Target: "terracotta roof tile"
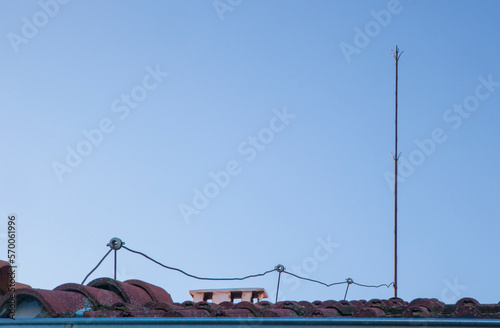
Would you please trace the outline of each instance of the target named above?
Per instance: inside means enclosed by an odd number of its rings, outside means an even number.
[[[218,312],[217,311],[218,316],[231,317],[255,317],[255,316],[250,310],[246,309],[225,309]]]
[[[341,317],[341,315],[338,310],[330,308],[311,308],[305,313],[304,317]]]
[[[366,303],[366,301],[362,300],[353,300],[349,302],[349,305],[355,307],[361,307],[365,305]]]
[[[177,304],[184,308],[194,308],[195,303],[191,301],[184,301],[183,303]],[[224,303],[228,303],[230,302],[226,302]],[[221,304],[223,304],[222,302]]]
[[[407,306],[408,304],[409,303],[399,298],[395,297],[394,297],[387,300],[392,306]]]
[[[203,301],[201,302],[193,303],[192,307],[193,306],[196,309],[205,310],[209,312],[215,311],[218,307],[217,308],[217,304],[210,303]]]
[[[442,312],[444,310],[445,304],[436,299],[432,298],[432,299],[419,298],[410,302],[409,306],[419,306],[427,308],[430,311],[436,313]]]
[[[127,312],[126,315],[128,317],[165,317],[166,312],[165,311],[157,310],[151,310],[145,309],[147,310],[140,310]]]
[[[456,302],[456,306],[472,306],[476,307],[479,305],[480,305],[478,301],[472,298],[466,298],[468,297],[460,299]]]
[[[83,295],[95,306],[111,306],[117,303],[123,302],[123,300],[120,296],[113,292],[105,289],[98,288],[72,283],[68,283],[59,286],[54,289],[56,291],[62,291],[75,292]]]
[[[123,317],[123,311],[115,310],[98,310],[96,311],[88,311],[84,312],[83,317],[99,318],[102,317]]]
[[[263,301],[255,303],[244,301],[238,303],[226,302],[217,303],[187,301],[180,303],[174,303],[169,293],[162,288],[139,280],[129,280],[122,282],[108,278],[100,278],[92,281],[87,285],[69,283],[61,285],[52,290],[36,289],[20,284],[16,292],[18,305],[38,304],[37,310],[30,314],[35,317],[51,317],[55,318],[80,316],[97,318],[102,317],[184,317],[188,318],[201,317],[205,318],[226,317],[272,317],[295,318],[326,318],[330,317],[345,318],[361,317],[366,318],[461,318],[500,319],[500,304],[480,304],[477,300],[470,298],[462,298],[454,304],[446,304],[436,299],[418,298],[409,303],[399,298],[344,301],[331,300],[310,302],[304,301],[286,301],[274,303]],[[10,270],[8,262],[0,261],[0,317],[8,316],[9,297],[12,293],[7,292],[9,281],[8,271]]]
[[[340,306],[338,302],[333,300],[330,300],[321,302],[316,301],[313,303],[317,306],[325,308],[333,308],[337,309]]]
[[[252,316],[260,316],[260,309],[253,303],[247,301],[243,301],[243,302],[238,303],[233,307],[236,309],[243,309],[251,312]]]
[[[36,301],[44,308],[40,316],[43,317],[70,317],[75,315],[76,311],[84,307],[87,300],[85,296],[79,293],[61,291],[27,288],[23,288],[15,291],[18,304],[25,302],[31,302]],[[8,300],[11,293],[7,293],[2,299],[0,303],[0,309],[8,305]]]
[[[380,308],[383,307],[390,306],[393,304],[389,305],[387,301],[383,301],[379,299],[373,299],[364,304],[364,306],[371,307],[376,307]]]
[[[234,307],[234,304],[231,302],[230,302],[224,301],[226,302],[222,302],[218,304],[219,308],[222,309],[230,309]],[[183,304],[186,303],[185,301]]]
[[[373,318],[380,317],[384,317],[387,315],[386,314],[383,310],[378,307],[371,307],[367,306],[369,307],[363,307],[357,308],[353,315],[355,317],[366,317]]]
[[[403,313],[402,317],[405,318],[414,318],[412,317],[419,318],[430,318],[431,316],[430,312],[427,307],[419,306],[409,306]]]
[[[6,261],[0,260],[0,296],[2,296],[8,293],[8,290],[10,281],[10,277],[9,272],[11,268],[11,267],[10,263]],[[26,288],[32,288],[28,285],[16,282],[14,286],[15,286],[16,291],[17,289]]]
[[[300,306],[307,307],[305,308],[312,309],[317,308],[317,304],[316,306],[315,302],[319,302],[320,305],[322,303],[319,301],[311,302],[303,301],[299,301],[301,302],[297,302]]]
[[[267,301],[263,301],[256,303],[256,307],[260,308],[261,309],[268,309],[273,307],[273,304],[271,302]]]
[[[457,306],[457,307],[454,313],[453,317],[460,318],[464,317],[481,318],[482,316],[481,312],[475,307],[473,306]]]
[[[162,310],[165,312],[173,311],[180,308],[180,306],[173,304],[161,302],[153,302],[146,305],[153,310]]]
[[[126,303],[136,303],[145,304],[149,302],[153,301],[153,299],[148,292],[144,289],[135,285],[130,284],[117,281],[110,278],[99,278],[90,282],[88,285],[89,286],[107,290],[117,293]]]
[[[183,309],[179,309],[171,311],[168,311],[173,313],[176,315],[169,315],[167,316],[180,317],[206,317],[210,316],[210,312],[205,310],[195,309],[190,308],[187,308]]]
[[[134,280],[128,280],[124,282],[134,286],[139,287],[146,291],[151,298],[154,302],[158,302],[173,303],[172,299],[169,293],[167,292],[163,289],[159,287],[152,284],[150,284],[140,280],[132,279]]]
[[[275,308],[273,309],[268,309],[261,311],[261,315],[264,317],[298,317],[295,311],[288,309],[283,309]]]

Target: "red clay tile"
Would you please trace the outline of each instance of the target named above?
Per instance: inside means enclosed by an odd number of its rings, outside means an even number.
[[[388,305],[386,304],[384,304],[382,300],[378,299],[373,299],[369,301],[364,305],[367,307],[379,307],[377,308],[383,307]]]
[[[462,317],[475,318],[481,318],[482,316],[481,312],[475,307],[473,306],[457,306],[453,317],[458,318]]]
[[[103,289],[72,283],[69,283],[58,286],[53,290],[59,291],[63,291],[79,293],[83,295],[90,300],[93,305],[98,306],[111,306],[115,304],[123,301],[123,299],[115,293],[111,291]]]
[[[139,287],[145,290],[151,298],[152,300],[156,302],[173,303],[171,296],[168,292],[161,288],[155,285],[139,280],[134,279],[132,280],[128,280],[124,282],[133,285]]]
[[[307,312],[308,310],[309,309],[301,305],[297,302],[291,301],[286,301],[284,302],[283,303],[283,308],[286,309],[290,309],[294,311],[298,316],[304,316]]]
[[[313,309],[309,309],[304,316],[305,317],[341,317],[341,314],[337,311],[339,310],[328,308],[329,309],[323,308],[315,308]]]
[[[430,318],[431,316],[430,312],[427,307],[419,306],[409,306],[403,313],[402,317],[405,318],[419,317],[422,318]]]
[[[411,306],[419,306],[427,308],[429,311],[434,312],[442,312],[444,308],[445,304],[434,298],[429,299],[425,298],[419,298],[414,300],[408,305]]]
[[[205,310],[191,309],[180,309],[176,310],[167,312],[166,316],[170,316],[189,317],[206,317],[211,316],[209,312]],[[171,315],[171,312],[173,312],[177,315]]]
[[[135,317],[164,317],[166,314],[166,312],[161,310],[152,310],[146,309],[144,310],[138,310],[130,311],[126,313],[126,316]]]
[[[294,311],[290,309],[266,309],[261,311],[261,315],[264,317],[298,317],[298,316],[295,311]]]
[[[251,312],[252,316],[260,316],[260,311],[258,307],[253,303],[246,301],[245,301],[235,304],[234,308],[237,309],[243,309],[247,310]]]
[[[299,305],[304,307],[308,309],[312,309],[316,308],[315,302],[320,302],[318,301],[312,302],[312,303],[305,301],[301,301],[296,303],[300,304]]]
[[[83,317],[98,318],[104,318],[104,317],[108,318],[121,317],[123,316],[123,311],[113,310],[100,310],[96,311],[87,311],[83,313]]]
[[[10,278],[10,273],[11,267],[10,263],[6,261],[0,260],[0,297],[8,293],[11,277]],[[14,288],[16,290],[24,288],[31,288],[31,286],[17,282],[15,282]],[[17,280],[17,277],[15,277],[15,280]]]
[[[1,260],[0,261],[0,295],[4,295],[8,293],[8,292],[10,277],[9,273],[11,266],[8,262]]]
[[[218,304],[213,303],[209,303],[205,301],[201,301],[203,302],[198,302],[193,304],[193,308],[199,310],[204,310],[211,314],[215,313],[219,308]]]
[[[170,310],[172,311],[167,311],[164,315],[164,317],[182,317],[180,313],[179,313],[175,310]]]
[[[457,301],[456,304],[457,307],[462,306],[472,306],[476,307],[481,304],[476,300],[472,298],[468,298],[466,297]]]
[[[84,308],[85,303],[90,301],[83,295],[78,293],[60,291],[44,290],[40,289],[26,288],[17,290],[16,291],[16,296],[18,304],[24,301],[38,301],[43,307],[50,317],[73,317],[77,310]],[[4,296],[0,304],[0,308],[3,307],[5,302],[7,302],[10,295],[10,293]]]
[[[250,310],[246,309],[225,309],[217,312],[217,316],[234,317],[255,317],[255,316]]]
[[[100,278],[91,282],[86,286],[78,284],[64,284],[52,290],[33,289],[29,287],[16,289],[18,303],[37,301],[43,307],[39,317],[74,317],[77,311],[91,304],[92,308],[82,314],[86,317],[241,317],[299,317],[306,318],[331,317],[410,318],[467,318],[500,319],[500,304],[480,304],[477,300],[470,298],[463,298],[454,304],[445,304],[436,299],[419,298],[409,303],[399,298],[391,298],[387,300],[373,299],[367,302],[366,300],[338,301],[333,300],[308,302],[285,301],[274,304],[267,301],[255,303],[243,301],[235,304],[231,302],[214,303],[186,301],[182,303],[174,303],[168,292],[157,286],[138,280],[131,280],[121,282],[108,278]],[[6,261],[0,261],[0,294],[6,291],[10,278],[7,274],[11,267]],[[9,292],[0,299],[0,312],[6,313],[5,308],[8,307]]]
[[[150,302],[153,300],[149,294],[143,288],[132,285],[128,283],[124,283],[108,278],[99,278],[90,282],[88,286],[111,291],[115,293],[121,297],[126,303],[137,304],[145,304]]]
[[[500,320],[500,303],[498,304],[481,304],[476,306],[481,312],[482,313],[484,317],[493,318],[499,318]]]
[[[366,302],[356,301],[357,300],[352,300],[348,303],[350,303],[350,306],[356,307],[360,307],[364,306]]]
[[[327,300],[322,302],[318,305],[317,306],[325,308],[336,308],[342,305],[337,302],[338,301],[331,300]]]
[[[147,307],[154,310],[162,310],[166,312],[168,311],[172,311],[180,308],[182,307],[174,304],[165,303],[161,302],[153,302],[146,304],[146,308]]]
[[[196,304],[192,301],[183,301],[185,302],[181,303],[181,306],[184,308],[194,308],[194,304]]]
[[[222,302],[218,304],[218,308],[223,309],[232,309],[234,305],[232,302],[230,302],[224,301],[226,302]]]
[[[269,309],[273,307],[273,304],[268,301],[263,301],[255,303],[255,306],[260,309]]]
[[[355,317],[367,317],[371,318],[384,317],[386,316],[386,313],[381,309],[377,307],[361,307],[356,310],[353,315]]]
[[[29,285],[17,282],[15,284],[15,288],[16,290],[24,288],[24,289],[29,288],[33,288]]]
[[[405,301],[400,298],[394,297],[387,299],[387,301],[391,304],[393,304],[390,306],[407,306],[408,304],[409,303]]]
[[[344,306],[339,302],[336,308],[343,316],[352,316],[356,310],[358,308],[349,305],[349,306],[344,305]]]

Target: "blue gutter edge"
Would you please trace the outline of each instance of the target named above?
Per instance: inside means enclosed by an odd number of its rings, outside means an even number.
[[[20,326],[41,327],[49,327],[47,326],[66,328],[122,326],[127,327],[161,327],[165,326],[178,327],[204,327],[223,326],[229,328],[235,327],[242,328],[248,328],[264,326],[283,327],[315,326],[316,327],[336,327],[365,328],[370,326],[375,327],[500,327],[500,320],[496,319],[427,319],[371,318],[260,318],[255,318],[58,318],[36,319],[0,319],[0,326],[5,327],[16,327]]]

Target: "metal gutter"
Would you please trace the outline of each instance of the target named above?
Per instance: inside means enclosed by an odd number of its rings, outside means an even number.
[[[120,326],[127,327],[163,327],[167,326],[175,328],[195,327],[196,328],[220,326],[228,328],[246,328],[259,327],[292,328],[304,326],[325,327],[343,327],[356,328],[377,327],[471,327],[500,327],[500,320],[496,319],[426,319],[364,318],[292,318],[54,318],[46,319],[0,319],[0,325],[5,328],[24,326],[35,327],[86,328],[96,328]]]

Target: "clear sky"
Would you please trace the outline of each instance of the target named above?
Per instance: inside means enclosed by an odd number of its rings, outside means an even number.
[[[409,301],[421,297],[434,297],[450,304],[467,295],[487,304],[499,302],[500,150],[500,34],[500,1],[378,1],[244,0],[90,1],[71,0],[0,1],[0,148],[3,156],[0,162],[0,258],[7,258],[7,215],[16,214],[18,281],[49,290],[67,282],[80,283],[108,250],[106,245],[112,237],[119,237],[132,249],[141,251],[163,263],[204,277],[237,277],[264,272],[282,263],[289,272],[330,283],[351,279],[367,286],[393,282],[393,223],[394,81],[395,64],[390,52],[397,44],[403,52],[399,65],[399,148],[401,152],[399,188],[399,297]],[[206,288],[265,287],[274,302],[278,273],[239,282],[198,281],[165,269],[123,249],[118,251],[118,280],[141,279],[165,288],[178,303],[190,299],[188,290]],[[338,300],[344,298],[345,286],[325,287],[283,275],[279,300]],[[347,299],[390,298],[394,289],[350,287]],[[113,259],[110,255],[89,279],[113,275]]]

